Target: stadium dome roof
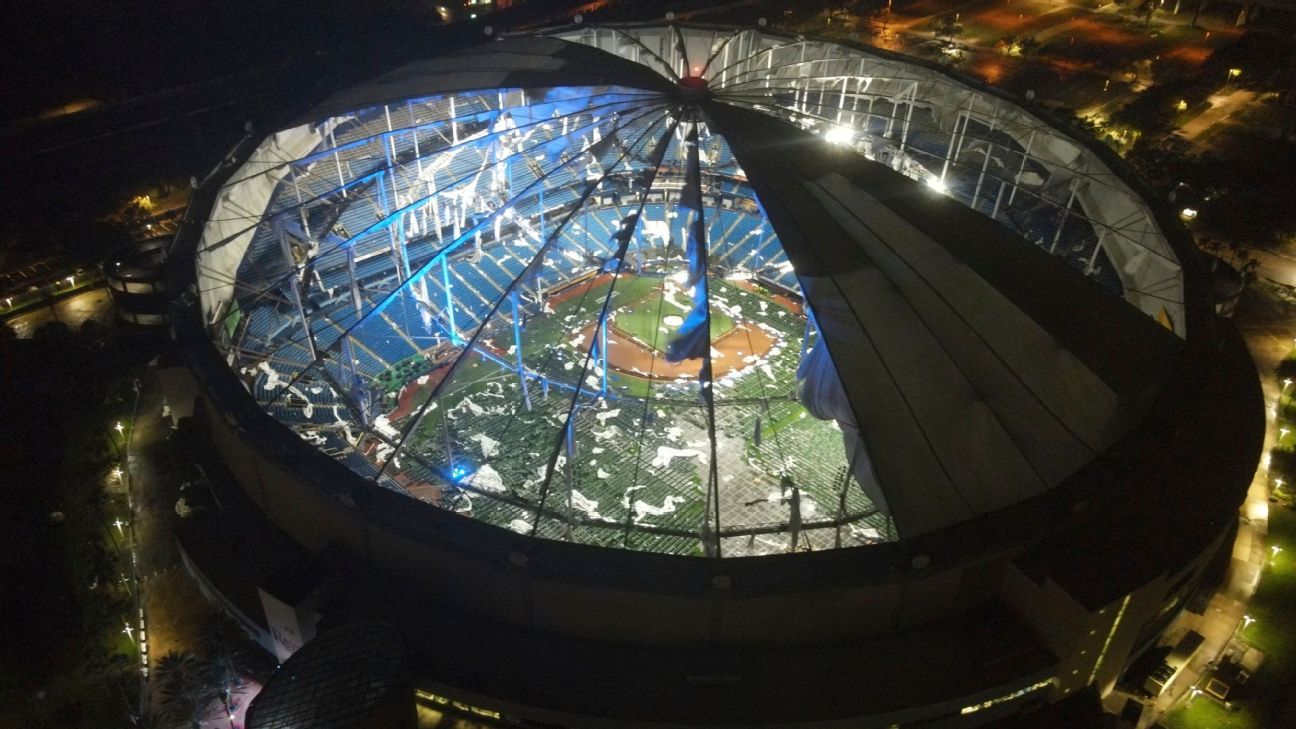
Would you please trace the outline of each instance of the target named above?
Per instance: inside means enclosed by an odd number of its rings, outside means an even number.
[[[204,312],[228,360],[269,413],[374,483],[523,534],[655,552],[732,556],[862,545],[924,535],[1052,490],[1140,423],[1182,347],[1188,324],[1182,268],[1156,217],[1100,153],[998,94],[904,59],[848,46],[748,30],[647,26],[575,29],[505,40],[409,66],[333,97],[297,124],[268,137],[219,194],[197,257]]]

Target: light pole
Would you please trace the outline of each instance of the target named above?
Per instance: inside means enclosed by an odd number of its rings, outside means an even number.
[[[1230,82],[1241,74],[1242,70],[1239,68],[1230,68],[1227,73],[1226,80],[1224,87],[1226,90],[1228,87]]]

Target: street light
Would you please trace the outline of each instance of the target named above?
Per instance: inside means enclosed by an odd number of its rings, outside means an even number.
[[[1227,88],[1230,82],[1235,78],[1239,76],[1243,71],[1239,68],[1230,68],[1227,75],[1226,79],[1225,88]]]
[[[1243,615],[1243,625],[1242,630],[1246,630],[1255,620],[1252,616],[1248,615]]]
[[[123,526],[126,524],[118,517],[113,523],[117,528],[120,534],[124,536]]]
[[[1280,477],[1275,479],[1276,488],[1281,489],[1285,484],[1285,480]]]
[[[1277,545],[1271,545],[1270,549],[1271,551],[1271,561],[1282,551],[1283,551],[1281,547]]]
[[[1280,435],[1280,441],[1287,436],[1291,432],[1289,428],[1284,427],[1280,427],[1279,431]]]
[[[115,426],[115,430],[121,435],[124,431],[124,427],[122,423],[118,421]]]
[[[115,467],[111,472],[111,474],[119,483],[122,479],[123,472],[120,467]]]

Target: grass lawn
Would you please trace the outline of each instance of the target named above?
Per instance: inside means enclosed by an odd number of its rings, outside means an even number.
[[[105,637],[107,652],[111,655],[121,655],[131,659],[132,665],[138,663],[139,650],[134,638],[138,637],[136,633],[129,636],[119,629],[118,631],[108,633]]]
[[[1245,639],[1274,660],[1287,664],[1296,661],[1296,616],[1290,607],[1296,604],[1296,513],[1281,505],[1275,503],[1270,510],[1268,543],[1282,547],[1282,551],[1268,560],[1257,591],[1248,612],[1256,620],[1241,634]]]
[[[1259,725],[1251,714],[1244,710],[1230,711],[1220,703],[1203,695],[1193,699],[1190,705],[1182,705],[1170,712],[1166,717],[1166,725],[1172,729],[1258,729]]]

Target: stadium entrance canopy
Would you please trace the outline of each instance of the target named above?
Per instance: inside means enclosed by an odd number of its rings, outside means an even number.
[[[525,535],[681,555],[735,556],[852,546],[919,536],[1045,494],[1110,446],[1144,416],[1187,327],[1180,262],[1146,205],[1095,150],[998,95],[912,61],[845,46],[748,30],[654,26],[575,29],[493,42],[468,52],[413,64],[336,96],[292,127],[269,136],[219,194],[197,257],[203,311],[231,365],[271,415],[376,484]]]

